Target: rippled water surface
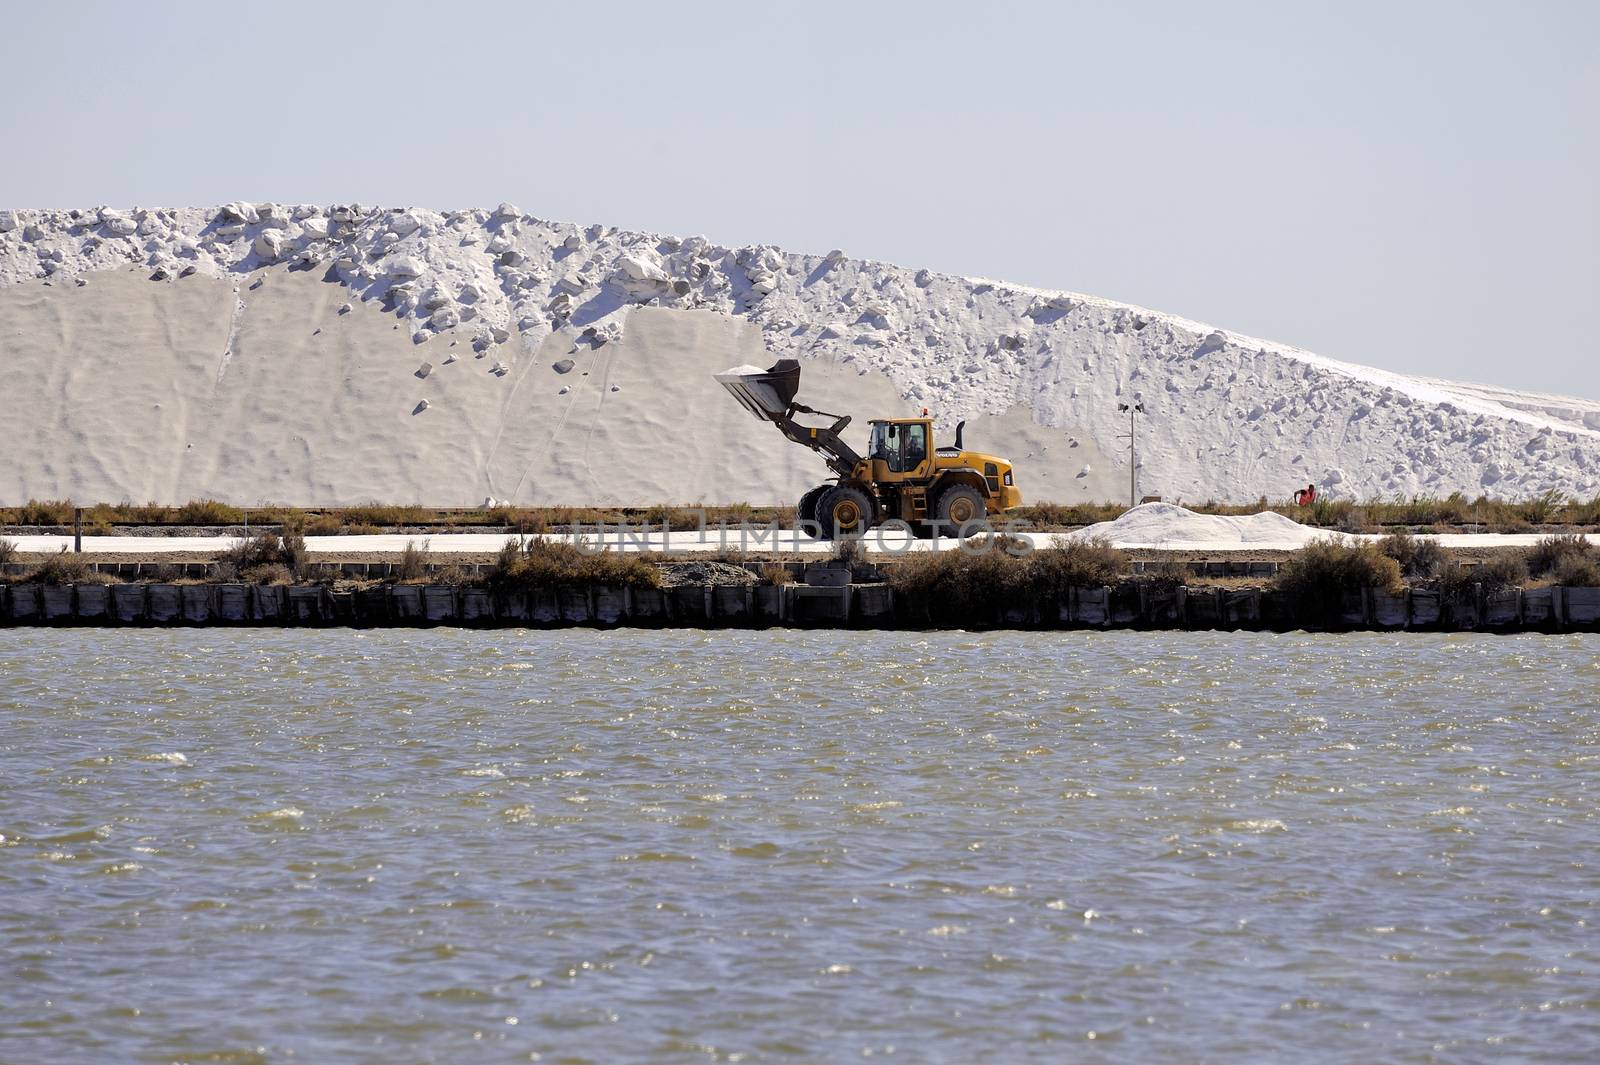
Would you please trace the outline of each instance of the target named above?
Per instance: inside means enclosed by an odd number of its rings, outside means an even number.
[[[8,630],[0,639],[0,1061],[763,1061],[895,1056],[897,1060],[1316,1061],[1592,1061],[1600,1057],[1599,855],[1600,641],[1592,637],[1180,634],[941,634]]]

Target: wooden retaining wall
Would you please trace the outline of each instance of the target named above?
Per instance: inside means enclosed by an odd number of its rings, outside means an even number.
[[[1537,588],[1486,595],[1480,589],[1448,602],[1436,591],[1417,590],[1393,596],[1371,591],[1347,596],[1336,616],[1304,617],[1286,597],[1270,591],[1214,588],[1161,588],[1140,584],[1072,590],[1064,599],[1016,603],[994,611],[955,616],[926,604],[900,603],[886,584],[691,586],[657,589],[599,586],[495,594],[486,588],[431,585],[382,585],[355,591],[334,591],[327,585],[257,586],[238,584],[121,584],[45,585],[24,583],[0,587],[0,625],[182,626],[187,625],[318,626],[530,626],[976,628],[1092,628],[1293,630],[1298,629],[1577,631],[1600,629],[1600,588]]]

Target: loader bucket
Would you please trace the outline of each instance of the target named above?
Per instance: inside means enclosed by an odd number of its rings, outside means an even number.
[[[766,371],[749,365],[736,367],[715,375],[715,379],[748,410],[760,420],[778,420],[788,413],[789,407],[798,391],[801,367],[797,360],[781,359]]]

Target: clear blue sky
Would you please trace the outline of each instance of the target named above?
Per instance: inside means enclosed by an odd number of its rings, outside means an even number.
[[[828,251],[1105,295],[1380,367],[1600,397],[1600,347],[1594,338],[1600,255],[1600,3],[943,3],[539,3],[9,4],[3,48],[8,105],[0,111],[0,206],[183,205],[246,199],[451,207],[511,201],[539,216]]]

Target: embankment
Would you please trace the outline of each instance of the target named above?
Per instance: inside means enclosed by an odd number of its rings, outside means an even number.
[[[1150,582],[1071,590],[1050,598],[1024,598],[958,618],[943,617],[933,604],[897,595],[887,583],[840,583],[836,585],[768,584],[687,585],[663,588],[595,584],[497,591],[488,587],[387,583],[345,591],[330,585],[281,585],[148,583],[55,585],[21,583],[0,587],[0,626],[214,626],[383,627],[432,626],[497,627],[834,627],[904,629],[1122,629],[1531,631],[1554,632],[1600,631],[1600,587],[1540,587],[1486,593],[1480,585],[1455,595],[1417,588],[1392,595],[1370,589],[1346,595],[1334,610],[1297,601],[1285,592],[1268,589],[1163,587]]]

